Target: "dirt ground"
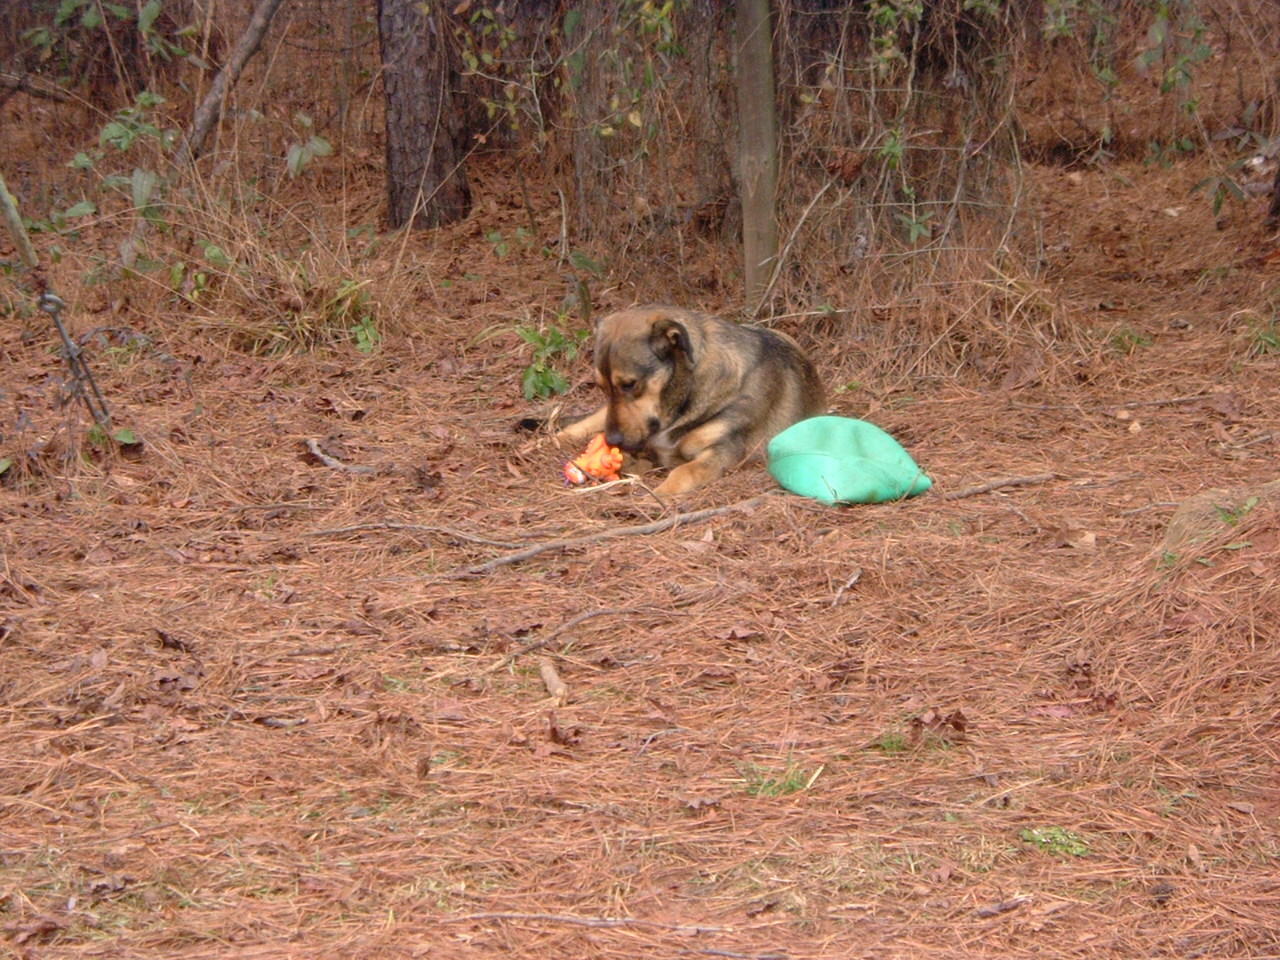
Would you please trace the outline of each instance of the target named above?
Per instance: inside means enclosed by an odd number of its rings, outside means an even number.
[[[559,279],[493,260],[490,243],[468,233],[411,241],[426,270],[485,256],[491,273],[422,301],[420,327],[377,350],[254,358],[168,323],[95,310],[92,291],[70,307],[73,329],[114,328],[87,343],[113,414],[145,440],[141,456],[62,458],[84,414],[54,407],[61,370],[54,337],[39,318],[0,327],[5,419],[32,461],[0,488],[0,951],[19,957],[815,958],[820,957],[1280,957],[1280,503],[1273,494],[1212,494],[1200,539],[1163,542],[1177,503],[1205,490],[1275,480],[1280,420],[1277,247],[1259,225],[1265,201],[1227,205],[1219,222],[1192,186],[1208,169],[1197,164],[1029,171],[1042,218],[1046,289],[1064,306],[1064,337],[1008,369],[874,384],[833,344],[791,327],[817,356],[838,413],[869,419],[896,435],[936,484],[910,502],[834,509],[781,493],[757,464],[677,503],[663,504],[639,486],[567,490],[552,445],[525,452],[514,421],[549,409],[520,399],[519,376],[529,356],[509,327]],[[585,355],[573,365],[569,410],[594,403]],[[551,699],[540,670],[554,666],[568,693]]]

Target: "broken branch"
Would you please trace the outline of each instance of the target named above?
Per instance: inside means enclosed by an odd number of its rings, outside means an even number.
[[[346,464],[324,453],[314,439],[308,438],[305,442],[308,452],[326,467],[348,473],[360,475],[372,475],[376,473],[375,468],[368,466],[354,466]]]
[[[944,494],[942,500],[955,500],[990,492],[1004,487],[1028,485],[1042,483],[1056,479],[1057,475],[1053,473],[1045,473],[1036,475],[1000,478],[986,483],[949,492]]]
[[[609,539],[658,533],[676,527],[697,523],[715,516],[751,508],[761,502],[768,494],[732,505],[678,514],[644,525],[611,528],[581,537],[549,541],[466,568],[449,575],[454,579],[484,574],[505,566],[516,564],[548,552],[566,550]]]

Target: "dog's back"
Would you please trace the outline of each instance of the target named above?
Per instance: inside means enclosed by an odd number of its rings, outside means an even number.
[[[688,324],[695,360],[695,368],[700,388],[705,391],[700,405],[706,415],[720,409],[738,409],[743,441],[749,452],[754,452],[780,431],[800,420],[826,412],[825,389],[811,361],[794,339],[780,332],[737,324],[717,317],[681,311],[676,308],[664,308],[694,320]]]

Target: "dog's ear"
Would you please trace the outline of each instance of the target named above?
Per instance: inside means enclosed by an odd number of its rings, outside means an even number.
[[[692,348],[687,329],[678,321],[669,317],[664,317],[655,321],[650,330],[650,345],[655,355],[665,362],[670,361],[680,354],[692,359]]]

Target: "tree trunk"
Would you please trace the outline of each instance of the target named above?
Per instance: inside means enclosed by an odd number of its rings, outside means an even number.
[[[386,173],[389,226],[394,229],[410,223],[414,229],[434,227],[464,218],[471,208],[471,195],[464,167],[470,130],[459,88],[459,75],[449,17],[440,0],[378,0],[377,7],[386,107]]]
[[[738,0],[737,88],[739,112],[739,166],[743,227],[745,292],[749,304],[757,302],[764,294],[774,269],[777,251],[777,231],[775,215],[778,167],[771,21],[768,0]]]

